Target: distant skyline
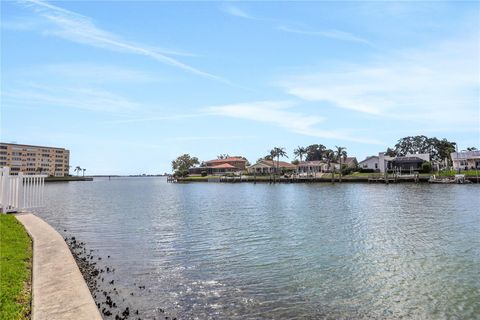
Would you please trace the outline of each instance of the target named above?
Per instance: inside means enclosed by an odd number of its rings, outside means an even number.
[[[292,161],[295,147],[319,143],[331,148],[336,145],[346,147],[349,154],[361,160],[394,145],[402,137],[421,134],[459,142],[459,149],[480,145],[480,2],[204,2],[48,1],[1,1],[1,141],[62,147],[71,150],[70,165],[88,169],[86,174],[130,174],[171,172],[171,160],[186,152],[204,161],[225,154],[245,156],[252,163],[276,146],[285,147]]]

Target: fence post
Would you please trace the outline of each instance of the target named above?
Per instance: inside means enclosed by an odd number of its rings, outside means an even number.
[[[1,170],[1,176],[2,176],[0,197],[1,209],[3,213],[6,213],[8,208],[8,201],[9,197],[10,183],[9,179],[10,177],[9,173],[10,169],[9,167],[3,167]]]
[[[17,208],[20,209],[24,208],[24,177],[22,172],[19,172],[18,177],[18,184],[17,203]]]

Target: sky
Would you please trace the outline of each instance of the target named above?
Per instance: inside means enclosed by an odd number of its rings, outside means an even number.
[[[349,155],[361,160],[395,145],[397,140],[405,136],[423,135],[456,141],[460,149],[480,145],[480,2],[464,2],[208,2],[48,1],[32,0],[28,1],[1,1],[1,141],[62,147],[71,151],[70,166],[86,168],[86,174],[153,174],[171,172],[171,160],[186,152],[202,160],[214,159],[220,154],[246,156],[252,164],[275,147],[284,147],[292,161],[295,147],[319,143],[331,148],[345,146]]]

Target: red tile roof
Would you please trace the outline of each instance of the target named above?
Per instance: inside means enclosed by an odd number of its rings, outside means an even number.
[[[232,161],[239,161],[246,162],[246,160],[240,157],[228,157],[230,158],[222,159],[217,159],[206,161],[206,163],[224,163]]]
[[[210,168],[219,169],[236,169],[236,167],[231,165],[227,163],[223,163],[225,164],[222,164],[210,166]]]

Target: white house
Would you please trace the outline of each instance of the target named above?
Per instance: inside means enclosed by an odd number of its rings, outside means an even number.
[[[358,168],[360,169],[364,169],[378,171],[379,169],[379,157],[377,156],[369,156],[364,160],[358,163]]]
[[[451,153],[451,157],[453,165],[454,170],[480,169],[480,150],[475,150],[473,151],[469,151],[455,152]]]
[[[325,172],[329,172],[333,169],[338,172],[340,169],[340,167],[339,163],[334,162],[330,163],[330,169],[327,163],[323,161],[301,161],[297,166],[298,168],[297,173],[301,175],[314,175],[317,173]]]

